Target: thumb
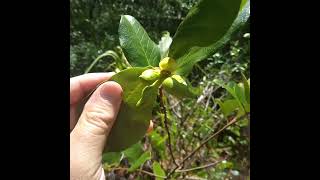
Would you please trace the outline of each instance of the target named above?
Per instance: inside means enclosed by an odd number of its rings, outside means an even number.
[[[70,134],[70,171],[75,179],[98,179],[104,179],[104,173],[101,162],[103,149],[109,133],[115,120],[120,107],[122,90],[120,85],[114,82],[106,82],[99,87],[92,95],[86,104],[80,117],[75,127]]]
[[[72,137],[76,141],[81,142],[84,146],[96,151],[97,155],[101,155],[102,152],[109,133],[117,116],[120,106],[121,102],[122,88],[118,83],[110,81],[103,84],[94,92],[84,107],[83,111],[76,126],[73,131]]]

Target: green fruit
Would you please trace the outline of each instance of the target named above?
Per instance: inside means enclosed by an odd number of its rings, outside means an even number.
[[[160,76],[160,69],[148,69],[144,71],[139,77],[144,79],[145,80],[149,81],[153,81],[159,78]]]
[[[169,57],[165,57],[167,58],[162,59],[159,64],[160,69],[166,71],[172,72],[176,70],[177,66],[177,64],[175,60]]]
[[[174,75],[164,80],[162,86],[167,92],[173,95],[178,98],[185,98],[187,97],[192,98],[196,96],[196,94],[181,76],[177,75]]]

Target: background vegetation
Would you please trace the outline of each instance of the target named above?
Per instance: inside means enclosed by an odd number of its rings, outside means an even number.
[[[187,79],[196,87],[200,87],[201,95],[196,99],[186,99],[180,100],[168,95],[165,102],[168,115],[172,149],[176,161],[181,162],[183,158],[199,145],[206,138],[216,132],[228,123],[234,117],[232,113],[227,115],[221,111],[217,100],[225,100],[230,98],[230,94],[213,81],[220,80],[226,83],[233,81],[238,82],[242,81],[241,72],[248,78],[250,77],[250,21],[245,26],[240,29],[229,43],[210,57],[196,65]],[[177,27],[190,8],[198,0],[75,0],[71,0],[70,49],[70,77],[82,74],[97,57],[108,50],[114,50],[119,45],[118,36],[118,27],[121,14],[133,15],[145,28],[152,40],[159,42],[163,31],[168,31],[173,36]],[[248,179],[250,170],[250,148],[249,114],[247,116],[220,133],[203,147],[193,156],[184,163],[183,169],[200,168],[184,172],[178,172],[174,174],[173,179]],[[153,177],[141,171],[154,172],[153,162],[159,162],[161,169],[168,173],[174,166],[168,147],[168,136],[166,132],[160,108],[156,108],[154,112],[154,131],[149,134],[139,143],[121,154],[104,155],[105,168],[109,179],[153,179]],[[114,58],[105,57],[92,68],[91,72],[111,71],[115,70]],[[136,171],[129,172],[124,168],[131,168],[145,152],[151,152],[149,157],[144,159]],[[200,167],[211,163],[212,165],[206,168]]]

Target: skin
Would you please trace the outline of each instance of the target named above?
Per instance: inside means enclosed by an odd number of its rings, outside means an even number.
[[[99,180],[105,179],[105,176],[101,161],[104,147],[113,124],[116,119],[121,104],[122,96],[122,88],[118,83],[111,81],[106,82],[115,73],[91,73],[71,78],[70,81],[70,174],[70,179],[75,180]],[[84,106],[82,112],[78,112],[79,106],[81,106],[83,99],[102,82],[104,82],[98,87]],[[152,121],[150,121],[149,133],[152,129]]]

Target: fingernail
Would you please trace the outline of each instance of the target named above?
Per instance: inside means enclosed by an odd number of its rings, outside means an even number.
[[[121,101],[122,91],[122,90],[121,86],[117,83],[113,81],[109,81],[109,82],[104,83],[101,89],[100,94],[102,98],[106,100],[111,101],[111,103],[117,102]]]

